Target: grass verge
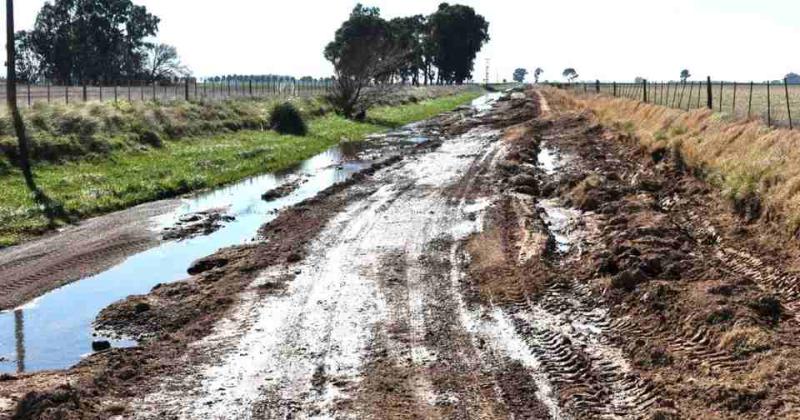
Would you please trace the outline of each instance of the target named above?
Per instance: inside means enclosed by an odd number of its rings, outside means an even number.
[[[679,153],[687,165],[718,188],[731,203],[734,211],[738,212],[748,221],[758,218],[775,226],[788,237],[797,237],[800,232],[800,148],[800,132],[779,128],[769,128],[758,119],[732,120],[719,113],[706,109],[694,110],[688,112],[626,99],[598,96],[580,98],[552,89],[549,96],[567,108],[592,110],[602,123],[614,126],[634,136],[650,153],[661,150]]]
[[[479,91],[469,91],[416,103],[376,108],[370,111],[367,122],[359,123],[333,115],[317,117],[310,121],[308,135],[303,137],[277,134],[271,131],[245,130],[216,135],[198,136],[177,140],[164,141],[160,148],[117,151],[93,159],[62,163],[40,163],[35,169],[37,180],[41,188],[52,198],[62,204],[67,213],[77,218],[83,218],[125,208],[145,202],[172,197],[193,191],[218,186],[262,173],[284,169],[312,156],[340,142],[360,140],[367,135],[431,117],[469,102],[481,94]],[[0,179],[0,247],[13,245],[52,228],[40,208],[35,204],[18,171],[9,167]]]

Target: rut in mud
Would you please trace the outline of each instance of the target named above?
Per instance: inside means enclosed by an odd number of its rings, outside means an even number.
[[[641,149],[634,138],[598,124],[590,113],[572,107],[554,90],[539,89],[493,98],[471,110],[460,110],[413,129],[429,140],[288,210],[261,229],[262,241],[224,250],[196,262],[194,277],[112,305],[100,315],[104,326],[145,338],[140,348],[100,353],[67,373],[73,386],[25,398],[32,414],[60,408],[102,419],[110,410],[127,418],[577,418],[798,418],[800,401],[797,305],[797,257],[776,248],[761,249],[760,226],[743,226],[714,191],[685,168],[679,156]],[[0,383],[0,387],[22,389],[35,377]]]

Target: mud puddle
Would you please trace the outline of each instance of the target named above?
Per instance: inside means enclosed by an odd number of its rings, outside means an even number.
[[[112,340],[93,330],[92,324],[98,313],[107,306],[130,295],[147,293],[156,284],[176,281],[187,277],[186,270],[194,260],[213,253],[218,249],[251,241],[260,226],[276,217],[280,209],[296,204],[339,182],[344,181],[366,167],[390,149],[402,147],[395,144],[398,138],[407,138],[410,145],[428,140],[412,125],[385,135],[376,136],[365,142],[341,144],[305,161],[297,167],[280,173],[262,175],[185,200],[175,211],[155,218],[157,232],[176,225],[189,214],[194,214],[222,208],[227,219],[219,229],[205,236],[197,236],[163,243],[159,246],[132,256],[120,264],[101,273],[52,291],[23,306],[11,311],[0,312],[0,373],[37,371],[64,368],[73,365],[92,352],[92,341],[109,341],[113,347],[135,346],[136,342],[128,340]],[[286,195],[269,201],[263,200],[261,195],[299,177],[304,181]]]

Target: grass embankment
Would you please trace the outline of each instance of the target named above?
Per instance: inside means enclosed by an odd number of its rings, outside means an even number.
[[[480,95],[479,91],[462,91],[458,93],[420,101],[415,97],[404,105],[379,107],[369,111],[368,122],[359,123],[325,112],[320,102],[305,100],[297,102],[303,113],[310,117],[308,136],[285,136],[264,129],[270,102],[251,101],[204,105],[178,103],[171,105],[86,105],[84,109],[47,111],[99,116],[93,125],[93,136],[54,136],[46,139],[51,145],[39,141],[35,173],[40,187],[72,217],[82,218],[128,207],[141,203],[229,183],[253,175],[287,168],[340,142],[359,140],[369,134],[434,116],[468,102]],[[0,161],[0,246],[12,245],[53,228],[24,185],[21,175],[8,161]],[[57,132],[40,125],[58,119],[51,115],[49,120],[43,121],[33,129],[34,136]],[[130,111],[124,107],[141,107],[123,123],[119,114]],[[63,156],[53,154],[51,144],[66,144]],[[108,119],[112,120],[111,128],[99,129]],[[212,135],[197,135],[205,130],[219,133]],[[182,131],[166,134],[177,126],[183,127]],[[91,158],[77,159],[82,151]]]
[[[685,162],[721,190],[724,196],[730,200],[736,209],[758,207],[763,220],[776,225],[788,235],[797,235],[800,225],[800,133],[786,129],[771,129],[759,120],[732,120],[719,113],[706,109],[687,112],[625,99],[605,97],[590,97],[575,99],[566,93],[552,91],[556,100],[571,101],[578,107],[589,107],[603,123],[613,125],[636,136],[642,145],[652,151],[662,148],[678,152]]]

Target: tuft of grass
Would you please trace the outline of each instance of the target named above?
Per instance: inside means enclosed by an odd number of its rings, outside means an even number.
[[[303,136],[307,134],[308,128],[299,110],[291,103],[285,102],[274,105],[270,113],[270,128],[281,134],[289,134]]]
[[[310,119],[307,136],[281,135],[273,131],[246,129],[235,131],[223,130],[217,134],[195,135],[178,140],[167,137],[160,147],[118,148],[92,158],[62,162],[39,162],[34,169],[40,186],[51,198],[60,203],[68,214],[79,219],[125,208],[145,202],[176,196],[201,189],[215,187],[258,174],[287,168],[340,142],[359,141],[369,134],[386,130],[390,127],[428,118],[468,102],[478,96],[481,92],[470,92],[406,105],[381,107],[370,111],[368,122],[359,123],[331,114]],[[0,247],[9,246],[49,230],[48,221],[24,185],[21,174],[14,168],[0,166]],[[149,109],[148,118],[170,120],[173,114],[190,111],[191,105],[181,111]],[[317,104],[301,102],[297,107],[302,115],[316,108]],[[255,103],[217,108],[215,112],[222,110],[247,109]],[[379,125],[370,121],[382,121]]]

